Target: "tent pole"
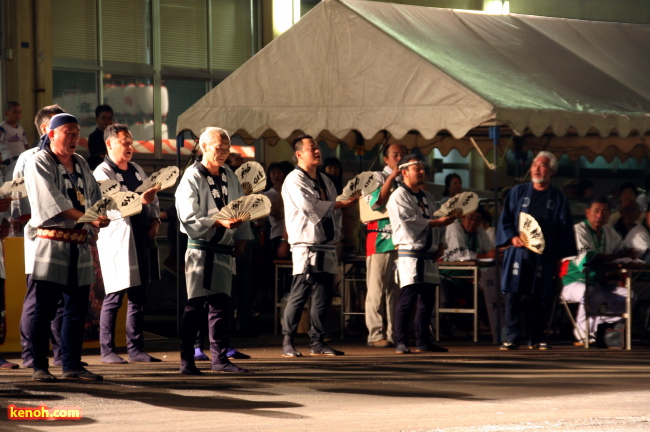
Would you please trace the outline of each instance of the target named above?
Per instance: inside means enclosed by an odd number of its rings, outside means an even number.
[[[180,269],[183,268],[181,260],[185,258],[181,256],[181,251],[180,240],[181,236],[180,229],[180,221],[174,229],[177,231],[176,236],[177,241],[176,244],[176,267],[177,271],[176,282],[177,312],[176,310],[177,320],[177,334],[180,334],[180,328],[182,316],[182,312],[184,308],[181,304],[181,289],[183,288],[181,285],[181,280]],[[180,173],[181,167],[181,149],[184,145],[184,135],[185,131],[183,131],[177,136],[176,143],[176,165]]]
[[[494,166],[493,170],[494,180],[494,191],[495,219],[493,223],[496,228],[500,214],[499,204],[498,179],[498,150],[500,135],[500,126],[489,126],[489,136],[493,141],[494,146],[493,151]],[[501,301],[501,280],[499,256],[498,250],[496,251],[494,261],[496,270],[495,275],[497,290],[497,305],[496,322],[497,324],[496,339],[497,344],[501,344],[502,327],[501,318],[501,310],[502,306]]]

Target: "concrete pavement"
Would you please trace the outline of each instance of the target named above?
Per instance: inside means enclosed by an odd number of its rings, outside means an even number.
[[[391,349],[369,348],[359,341],[333,341],[331,346],[347,351],[344,357],[305,357],[287,360],[280,356],[280,336],[267,336],[237,340],[237,348],[254,358],[235,362],[254,373],[238,375],[208,372],[204,376],[191,377],[179,375],[178,341],[173,339],[149,340],[147,345],[151,354],[165,359],[162,363],[114,365],[102,365],[96,352],[84,352],[91,371],[104,374],[104,381],[95,383],[63,380],[48,385],[31,380],[31,369],[0,370],[0,430],[23,431],[31,430],[136,431],[316,431],[527,431],[552,430],[575,431],[650,431],[650,349],[644,346],[627,351],[576,348],[570,345],[559,345],[546,352],[523,349],[503,353],[492,345],[457,342],[446,344],[449,353],[398,355]],[[5,408],[10,404],[20,407],[79,407],[83,411],[81,420],[55,421],[8,421]],[[298,338],[296,346],[306,354],[307,338]],[[198,362],[199,367],[208,371],[210,363]],[[60,377],[60,367],[50,370]]]

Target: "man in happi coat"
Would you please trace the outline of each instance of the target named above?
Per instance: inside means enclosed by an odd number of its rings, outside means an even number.
[[[339,209],[352,206],[357,202],[358,197],[336,202],[337,193],[333,182],[324,174],[316,171],[321,162],[321,154],[318,145],[311,136],[301,135],[294,140],[293,145],[297,166],[286,178],[282,187],[282,197],[284,204],[285,222],[292,251],[293,271],[293,279],[282,321],[283,342],[282,357],[299,357],[303,355],[295,348],[293,339],[298,327],[304,305],[311,295],[311,308],[310,315],[311,327],[308,333],[310,338],[310,354],[333,356],[345,354],[328,346],[325,342],[327,310],[332,300],[334,277],[338,272],[336,245],[341,236],[341,213]]]
[[[31,325],[36,302],[35,294],[33,290],[34,286],[31,282],[32,267],[34,260],[33,242],[26,237],[24,243],[25,269],[27,290],[24,298],[20,322],[20,329],[23,366],[33,368],[33,358],[31,348]],[[35,117],[35,124],[40,135],[39,146],[25,151],[19,155],[13,174],[13,180],[24,178],[25,163],[36,154],[49,139],[47,135],[52,117],[65,112],[57,103],[40,109]],[[11,222],[14,232],[24,231],[31,216],[31,210],[28,199],[18,199],[11,202]],[[56,315],[51,324],[51,342],[55,365],[62,366],[62,356],[60,350],[60,338],[63,303],[60,299]]]
[[[576,255],[576,245],[572,218],[567,199],[560,190],[551,185],[551,178],[557,171],[557,160],[553,154],[544,151],[537,154],[531,167],[532,182],[516,186],[508,193],[500,219],[497,232],[496,243],[497,247],[511,246],[505,251],[502,273],[502,290],[505,294],[507,338],[499,349],[506,350],[517,349],[522,342],[520,338],[520,316],[524,295],[529,297],[526,318],[529,324],[529,348],[534,349],[548,349],[543,333],[553,298],[558,292],[557,280],[561,259]],[[521,212],[529,214],[539,223],[546,245],[542,254],[535,253],[524,247],[524,242],[519,236],[519,216]]]
[[[102,303],[100,318],[100,343],[101,359],[103,363],[118,364],[127,362],[115,353],[115,330],[118,311],[125,294],[128,294],[128,304],[126,330],[128,359],[133,362],[156,362],[161,361],[144,352],[144,312],[147,286],[150,280],[150,264],[149,241],[156,237],[160,223],[159,216],[160,211],[155,188],[151,188],[141,194],[142,204],[142,212],[133,216],[117,219],[99,233],[97,247],[106,295]],[[134,192],[143,182],[146,177],[144,170],[137,164],[131,161],[133,154],[133,137],[126,124],[110,124],[104,131],[107,152],[103,162],[94,170],[95,180],[115,180],[119,182],[119,191],[125,192],[129,191]]]
[[[602,323],[613,323],[619,321],[621,317],[590,316],[587,324],[586,307],[593,313],[599,311],[618,314],[624,312],[627,290],[619,279],[608,280],[601,274],[592,273],[590,277],[589,306],[585,306],[586,275],[583,271],[585,267],[595,268],[600,265],[609,263],[620,258],[634,258],[636,254],[633,249],[626,249],[619,234],[607,223],[610,217],[610,207],[609,200],[605,197],[593,198],[585,213],[586,219],[574,226],[578,251],[577,255],[566,260],[562,268],[563,284],[562,297],[568,301],[579,302],[579,305],[574,332],[577,341],[575,346],[584,346],[586,336],[590,338],[590,343],[595,342],[597,326]],[[584,332],[588,325],[589,330],[588,335]]]
[[[92,261],[88,239],[96,237],[96,229],[108,226],[109,221],[104,217],[87,224],[77,223],[86,210],[101,198],[100,190],[85,160],[75,152],[79,139],[80,127],[76,117],[64,113],[52,117],[48,134],[50,143],[28,160],[25,167],[26,186],[31,209],[31,218],[26,229],[26,240],[34,241],[35,250],[32,277],[36,299],[36,306],[32,322],[31,337],[34,373],[33,378],[38,381],[50,382],[56,379],[49,371],[47,357],[49,345],[50,323],[55,314],[59,298],[63,295],[64,307],[61,335],[61,348],[63,355],[63,377],[90,380],[102,380],[101,376],[90,372],[81,365],[81,352],[83,340],[84,320],[87,309],[90,284],[95,281]]]
[[[230,152],[230,137],[224,129],[209,126],[200,136],[199,145],[204,157],[185,171],[175,193],[176,205],[182,232],[188,234],[188,248],[185,255],[185,272],[188,298],[181,324],[181,374],[200,375],[201,373],[195,365],[194,350],[195,339],[207,304],[208,308],[208,330],[213,371],[241,373],[249,371],[230,363],[227,354],[229,345],[228,322],[230,318],[233,266],[233,253],[241,253],[246,241],[253,238],[250,224],[237,219],[217,220],[211,218],[230,202],[245,195],[236,175],[224,164]]]
[[[433,214],[437,209],[434,197],[424,189],[424,164],[421,158],[414,154],[408,154],[401,159],[398,166],[403,182],[390,196],[387,205],[392,231],[393,242],[397,248],[397,273],[400,290],[395,316],[395,333],[396,353],[407,354],[411,352],[408,346],[409,324],[413,310],[417,303],[414,325],[416,341],[416,352],[448,351],[431,343],[429,328],[435,297],[435,287],[440,284],[440,276],[436,262],[441,256],[446,247],[444,240],[444,228],[456,219],[452,216],[434,218]]]

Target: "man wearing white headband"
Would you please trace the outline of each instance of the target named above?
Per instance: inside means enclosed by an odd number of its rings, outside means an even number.
[[[387,208],[393,232],[392,236],[398,255],[397,273],[400,290],[395,316],[395,334],[396,352],[400,354],[410,354],[408,346],[409,322],[414,307],[417,302],[417,308],[414,325],[416,340],[416,352],[438,352],[447,350],[432,344],[429,326],[435,299],[435,286],[440,284],[440,276],[436,262],[442,255],[446,247],[444,240],[444,227],[456,220],[451,215],[434,219],[433,214],[437,209],[434,197],[424,189],[424,165],[420,157],[414,154],[410,154],[403,157],[398,165],[403,183],[393,192],[388,201]]]
[[[530,170],[532,182],[513,187],[506,198],[497,230],[496,247],[510,247],[505,251],[502,274],[502,290],[505,295],[507,338],[501,346],[501,350],[516,350],[522,342],[520,338],[520,319],[524,296],[529,297],[528,308],[525,317],[529,325],[529,348],[544,350],[550,348],[544,340],[544,328],[556,289],[561,259],[577,255],[573,222],[567,199],[563,193],[551,184],[551,178],[557,171],[558,161],[552,153],[542,151],[535,157]],[[525,247],[519,231],[519,218],[521,213],[530,214],[540,225],[545,241],[546,246],[542,254],[535,253]]]
[[[108,226],[109,220],[102,216],[88,224],[76,223],[91,206],[101,198],[100,190],[85,160],[75,152],[79,139],[80,125],[73,115],[62,113],[52,117],[48,134],[50,143],[26,162],[25,171],[26,186],[31,209],[31,218],[25,232],[26,240],[34,241],[35,249],[32,277],[36,299],[36,305],[32,322],[31,337],[34,373],[33,378],[38,381],[51,382],[57,379],[49,373],[47,356],[51,321],[55,314],[59,298],[63,296],[64,310],[61,337],[61,348],[63,355],[63,377],[88,380],[102,380],[101,376],[86,370],[81,363],[81,352],[83,340],[84,320],[87,309],[90,284],[95,282],[94,272],[88,240],[96,235],[96,229]]]

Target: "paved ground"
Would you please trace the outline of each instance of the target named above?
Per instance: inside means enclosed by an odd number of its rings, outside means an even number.
[[[590,350],[563,345],[546,352],[523,350],[502,353],[492,346],[457,342],[448,345],[450,353],[397,355],[390,349],[368,348],[358,341],[334,341],[332,345],[346,351],[346,356],[335,358],[309,357],[285,359],[279,356],[279,337],[263,336],[253,339],[238,339],[238,348],[254,357],[237,363],[253,370],[252,374],[236,375],[210,372],[200,378],[178,375],[177,340],[149,340],[147,344],[152,354],[165,358],[161,364],[102,365],[96,352],[83,353],[92,371],[104,374],[105,382],[92,383],[63,380],[49,385],[31,381],[31,370],[0,371],[0,430],[23,431],[39,430],[120,431],[305,431],[529,431],[550,430],[573,431],[650,431],[650,348],[641,347],[632,351]],[[82,420],[52,422],[8,421],[5,409],[9,404],[34,407],[43,404],[50,408],[81,407]],[[298,346],[304,348],[307,339],[300,339]],[[60,374],[60,369],[51,368],[53,373]],[[209,363],[198,363],[208,369]]]

